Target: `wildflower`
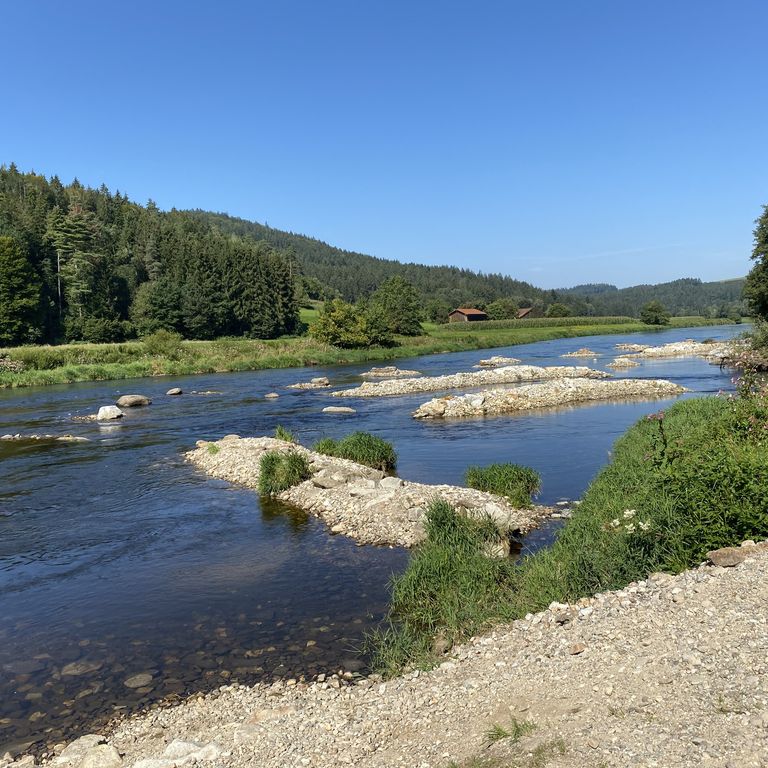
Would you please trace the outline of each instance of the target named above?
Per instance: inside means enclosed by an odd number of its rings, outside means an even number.
[[[636,513],[636,510],[632,509],[628,509],[623,512],[623,515],[624,519],[630,519],[634,517]]]
[[[641,521],[637,523],[639,527],[642,532],[646,532],[650,530],[651,524],[650,526],[650,522],[646,521]]]
[[[633,533],[635,530],[635,526],[633,522],[625,526],[625,531],[628,533]]]
[[[620,527],[620,522],[618,518],[617,519],[613,519],[610,524],[612,528],[616,529]]]

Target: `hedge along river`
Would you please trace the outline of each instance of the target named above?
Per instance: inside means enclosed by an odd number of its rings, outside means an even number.
[[[325,374],[335,386],[352,386],[369,366],[344,366],[78,384],[0,392],[0,434],[72,434],[89,439],[80,443],[0,441],[0,755],[10,746],[52,744],[92,728],[111,716],[231,682],[307,676],[343,669],[354,672],[365,669],[358,652],[365,630],[379,621],[386,608],[389,577],[405,568],[407,551],[357,546],[345,537],[331,535],[320,521],[244,490],[204,478],[180,457],[200,438],[215,439],[232,432],[245,436],[271,434],[278,422],[293,431],[306,446],[325,434],[336,438],[360,429],[376,433],[397,446],[400,476],[421,482],[462,484],[466,466],[509,460],[534,467],[543,477],[542,503],[577,498],[607,459],[612,442],[635,420],[666,405],[665,401],[600,404],[459,422],[417,422],[409,416],[426,395],[347,401],[358,413],[341,416],[320,413],[331,401],[325,391],[296,391],[285,386]],[[559,356],[586,345],[602,357],[578,362],[601,368],[613,360],[616,342],[659,344],[686,338],[729,338],[743,331],[738,325],[559,340],[494,350],[536,365],[572,364]],[[671,379],[693,390],[691,396],[731,389],[731,373],[696,358],[647,361],[623,375]],[[101,424],[76,420],[125,393],[143,393],[154,399],[151,407],[129,410],[122,422]],[[409,359],[400,365],[434,375],[470,369],[486,352],[474,351]],[[550,542],[557,522],[524,541],[528,551]],[[185,394],[175,398],[163,394],[172,386],[181,386]],[[278,400],[263,399],[271,390],[281,393]]]

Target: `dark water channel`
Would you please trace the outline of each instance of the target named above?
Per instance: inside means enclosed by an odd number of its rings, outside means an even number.
[[[380,619],[386,607],[388,578],[407,564],[406,551],[358,546],[342,536],[331,536],[320,521],[196,473],[181,457],[199,438],[214,439],[233,432],[244,436],[270,434],[278,422],[294,431],[306,446],[325,434],[336,437],[361,428],[395,443],[401,477],[424,482],[461,484],[466,466],[507,460],[533,466],[543,477],[542,503],[577,498],[607,459],[612,442],[640,416],[665,407],[667,401],[595,405],[460,422],[415,422],[409,413],[429,396],[344,401],[359,410],[352,417],[321,414],[328,394],[287,390],[284,385],[326,374],[335,386],[356,384],[366,365],[80,384],[0,392],[0,433],[76,434],[89,439],[81,444],[0,442],[0,755],[10,742],[59,742],[117,713],[229,682],[305,676],[340,668],[355,671],[363,667],[356,653],[364,631]],[[604,354],[596,361],[574,361],[599,368],[612,360],[616,342],[663,343],[684,338],[731,337],[744,328],[725,326],[543,342],[490,352],[512,355],[532,364],[569,364],[559,356],[584,345]],[[644,363],[626,375],[670,378],[701,394],[731,389],[730,374],[695,358]],[[111,403],[122,393],[143,393],[154,399],[152,407],[129,411],[121,423],[104,425],[72,419]],[[469,370],[486,353],[468,352],[405,360],[400,365],[432,374]],[[551,540],[552,529],[530,536],[529,548]],[[151,682],[132,688],[125,683],[142,672],[152,676]],[[173,385],[184,387],[183,397],[167,397],[164,392]],[[281,394],[277,401],[262,398],[273,389]]]

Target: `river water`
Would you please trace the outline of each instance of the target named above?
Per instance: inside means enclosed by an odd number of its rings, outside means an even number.
[[[332,536],[320,521],[244,490],[200,476],[181,456],[200,439],[271,434],[278,423],[292,430],[306,446],[325,434],[336,438],[355,430],[371,431],[395,444],[401,477],[421,482],[461,484],[467,465],[509,461],[533,466],[543,477],[542,504],[578,498],[608,458],[612,442],[638,418],[668,405],[669,401],[589,405],[459,422],[414,421],[409,414],[431,395],[343,401],[359,411],[354,415],[322,415],[328,392],[288,390],[285,385],[326,374],[334,386],[356,385],[365,365],[342,366],[80,384],[0,391],[0,433],[73,434],[88,438],[88,443],[0,442],[0,755],[10,743],[55,743],[99,724],[104,718],[229,682],[305,676],[340,669],[356,671],[363,667],[357,652],[365,630],[379,621],[385,610],[389,577],[405,568],[407,553],[399,549],[359,547],[343,536]],[[729,338],[744,330],[739,325],[550,341],[484,352],[453,353],[399,361],[399,365],[433,375],[466,370],[488,354],[511,355],[531,364],[586,364],[600,369],[613,359],[615,343],[626,342],[659,344],[682,339]],[[693,390],[692,396],[732,389],[730,373],[696,358],[644,362],[624,376],[672,379]],[[120,423],[104,425],[76,420],[128,392],[149,395],[154,405],[129,411]],[[560,356],[584,345],[603,355],[595,360],[563,360]],[[530,549],[552,540],[553,527],[532,534],[524,545]],[[172,386],[181,386],[186,394],[173,398],[163,394]],[[264,400],[270,390],[280,392],[279,400]]]

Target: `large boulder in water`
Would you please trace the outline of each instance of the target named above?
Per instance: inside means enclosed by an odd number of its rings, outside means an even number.
[[[96,419],[100,421],[105,420],[112,420],[122,418],[124,414],[117,406],[113,405],[100,407]]]
[[[116,403],[119,408],[126,408],[146,406],[150,405],[152,401],[146,396],[134,394],[120,396]]]

